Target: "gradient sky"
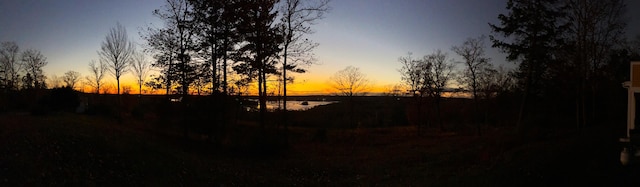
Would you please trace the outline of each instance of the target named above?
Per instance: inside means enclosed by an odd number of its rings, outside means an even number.
[[[466,38],[491,34],[487,23],[497,23],[497,15],[505,12],[506,0],[332,0],[331,4],[332,10],[312,28],[317,32],[309,37],[321,45],[315,50],[319,63],[308,68],[308,73],[296,76],[296,83],[290,87],[290,94],[314,93],[323,92],[330,89],[326,84],[330,76],[349,65],[359,67],[376,86],[381,87],[399,83],[400,79],[398,58],[412,51],[416,58],[432,52],[436,49],[441,49],[449,53],[450,57],[460,59],[450,51],[451,46],[461,44]],[[0,41],[14,41],[23,49],[32,48],[42,51],[49,63],[44,69],[46,75],[61,75],[70,70],[81,72],[84,75],[88,75],[88,63],[99,58],[96,52],[108,31],[118,22],[125,26],[130,37],[138,44],[143,44],[138,32],[150,24],[161,25],[159,20],[150,13],[165,4],[164,0],[44,0],[2,0],[0,4]],[[628,1],[629,35],[640,34],[640,11],[632,11],[633,7],[640,7],[640,1]],[[504,64],[510,67],[515,65],[504,60],[504,55],[497,50],[488,48],[488,54],[495,65]],[[132,74],[127,74],[122,79],[133,80]],[[114,84],[115,79],[109,76],[106,81]]]

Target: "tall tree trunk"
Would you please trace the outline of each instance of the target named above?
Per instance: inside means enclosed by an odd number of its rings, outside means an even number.
[[[169,57],[168,62],[169,60],[169,67],[166,73],[166,95],[168,96],[170,93],[171,85],[172,87],[171,80],[171,69],[174,68],[173,65],[173,54],[170,54]]]
[[[287,68],[288,49],[288,45],[289,45],[288,41],[286,42],[284,46],[283,75],[283,105],[282,122],[284,126],[284,138],[285,144],[288,144],[288,130],[287,111],[287,71],[286,66]]]
[[[188,110],[186,105],[187,101],[188,91],[188,86],[186,70],[187,68],[186,49],[182,48],[180,52],[180,58],[182,71],[181,76],[181,81],[180,81],[182,88],[182,94],[181,92],[182,98],[181,105],[183,109],[183,134],[185,139],[188,139],[189,125],[187,121],[187,114],[186,110]]]
[[[351,95],[349,97],[349,106],[350,110],[349,108],[350,118],[350,126],[351,124],[352,128],[355,128],[356,126],[354,120],[354,101],[353,97],[355,96]]]
[[[531,80],[533,72],[532,68],[532,64],[531,60],[529,66],[527,69],[527,75],[525,78],[525,86],[523,95],[519,111],[518,118],[516,126],[516,130],[518,131],[522,130],[523,124],[523,119],[526,112],[527,102],[532,80]]]
[[[421,134],[421,126],[422,126],[424,122],[422,112],[422,96],[418,96],[414,94],[414,96],[416,103],[417,112],[417,116],[416,116],[418,120],[417,125],[417,135],[420,136]]]
[[[441,105],[441,98],[440,93],[436,98],[436,110],[438,121],[441,131],[445,131],[445,129],[444,125],[442,121],[440,103]]]
[[[225,34],[224,46],[225,48],[223,52],[223,68],[222,66],[223,72],[223,92],[225,96],[228,94],[228,90],[227,73],[227,62],[228,54],[227,56],[228,39]]]
[[[213,41],[211,41],[211,59],[212,75],[211,79],[212,83],[211,94],[214,94],[217,89],[218,85],[217,84],[217,75],[216,56],[216,50],[214,46]]]
[[[473,81],[472,80],[473,87],[472,85],[473,93],[474,111],[473,114],[474,123],[476,124],[477,135],[480,136],[481,134],[481,130],[479,116],[478,118],[479,108],[478,98],[477,89],[477,83],[476,79],[475,72],[472,71],[472,75]]]
[[[264,61],[263,59],[259,57],[259,60],[261,64],[261,67],[258,73],[258,80],[259,78],[258,84],[259,84],[258,88],[259,92],[260,118],[260,125],[263,130],[264,130],[265,126],[266,106],[266,92],[263,90],[267,90],[265,89],[266,83],[265,85],[266,80],[264,76],[265,72],[265,66]],[[257,56],[260,56],[259,53]]]
[[[479,113],[479,102],[477,96],[478,95],[474,96],[474,119],[477,121],[473,122],[476,124],[476,129],[478,137],[479,136],[481,136],[481,121],[478,116],[480,116]]]
[[[118,108],[122,109],[123,108],[123,104],[122,99],[120,93],[120,84],[119,77],[116,77],[118,90],[118,96],[117,94],[118,102]],[[118,114],[118,121],[119,123],[123,123],[122,115],[122,111],[117,112]]]
[[[584,67],[583,72],[583,79],[581,80],[580,89],[581,108],[581,112],[580,110],[582,120],[581,121],[580,127],[584,127],[586,124],[586,118],[587,120],[586,113],[586,94],[587,88],[588,75],[589,67]],[[588,66],[588,62],[584,64],[587,64]]]
[[[120,82],[119,77],[116,77],[117,83],[117,94],[120,95]]]
[[[576,128],[579,128],[580,126],[580,86],[576,86],[576,90],[575,103],[576,104],[575,109],[576,124]]]

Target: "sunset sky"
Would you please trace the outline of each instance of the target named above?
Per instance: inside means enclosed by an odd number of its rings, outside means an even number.
[[[326,84],[330,76],[349,65],[359,67],[378,89],[400,82],[398,57],[403,56],[412,51],[416,57],[430,53],[436,49],[441,49],[449,53],[450,57],[460,59],[450,51],[451,46],[461,44],[466,38],[490,34],[488,22],[497,23],[498,14],[505,13],[506,0],[430,0],[333,0],[331,4],[332,10],[312,28],[317,32],[309,37],[321,45],[315,50],[319,63],[308,68],[309,73],[296,75],[296,83],[290,87],[290,94],[305,94],[324,93],[331,90]],[[137,44],[143,44],[139,34],[140,30],[150,25],[161,26],[161,21],[150,13],[166,3],[162,0],[113,0],[109,1],[99,0],[2,0],[0,4],[0,41],[14,41],[23,49],[33,48],[42,51],[49,63],[44,69],[46,76],[56,75],[61,77],[66,71],[73,70],[88,76],[88,62],[98,59],[97,51],[109,30],[119,22],[126,27],[130,38]],[[628,35],[640,34],[640,11],[634,11],[632,7],[640,7],[640,1],[628,1],[629,13],[629,24]],[[488,53],[494,65],[504,64],[508,67],[515,67],[511,62],[505,62],[504,57],[498,50],[488,48]],[[124,84],[134,86],[132,74],[123,76]],[[105,80],[115,86],[115,79],[111,75]]]

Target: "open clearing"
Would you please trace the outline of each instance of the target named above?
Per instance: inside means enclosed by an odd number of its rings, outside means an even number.
[[[243,143],[237,142],[217,145],[195,138],[184,140],[179,136],[154,129],[138,120],[130,119],[121,124],[109,118],[63,113],[44,116],[31,116],[26,114],[9,113],[0,115],[0,185],[5,186],[79,185],[84,186],[106,185],[111,186],[129,185],[170,186],[289,185],[318,186],[375,186],[545,186],[617,186],[638,185],[640,173],[640,166],[624,167],[618,163],[621,147],[616,140],[623,134],[624,126],[598,126],[580,129],[530,129],[516,136],[511,128],[489,129],[483,136],[427,131],[421,136],[417,136],[413,127],[374,128],[354,130],[327,130],[326,141],[316,141],[313,137],[317,130],[305,128],[292,128],[291,145],[287,150],[265,154],[251,151],[251,142]],[[229,131],[238,131],[233,135],[241,139],[247,127],[231,127]]]

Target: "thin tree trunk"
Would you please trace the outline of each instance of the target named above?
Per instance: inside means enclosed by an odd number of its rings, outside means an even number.
[[[117,79],[117,94],[120,95],[120,82],[119,77],[115,78]]]
[[[287,71],[286,66],[287,68],[288,47],[288,44],[289,43],[285,44],[284,48],[283,75],[283,110],[282,119],[284,127],[284,138],[285,144],[288,144],[288,130],[287,111],[287,74],[286,76]]]
[[[354,102],[353,95],[350,95],[349,98],[350,116],[350,123],[353,129],[354,128],[356,127],[354,121]]]
[[[520,109],[519,110],[518,119],[516,127],[517,131],[520,131],[523,126],[523,120],[525,111],[525,107],[527,103],[528,88],[527,87],[529,86],[525,86],[525,91],[521,101]]]
[[[576,88],[575,104],[576,104],[575,110],[576,124],[576,128],[579,128],[580,126],[580,90],[578,85]]]
[[[262,85],[262,81],[263,81],[261,72],[259,70],[258,75],[258,91],[259,105],[260,121],[260,125],[262,129],[264,129],[263,116],[263,111],[264,107],[262,104],[263,98]]]
[[[439,96],[437,96],[436,101],[436,109],[438,121],[441,131],[445,131],[445,128],[443,123],[442,120],[440,108],[441,101],[441,97]]]
[[[582,68],[584,69],[581,69],[582,76],[579,85],[580,91],[579,89],[580,95],[579,99],[580,105],[580,110],[579,108],[580,118],[581,118],[580,121],[578,128],[582,127],[585,122],[584,123],[585,116],[584,118],[585,112],[584,114],[585,101],[584,103],[585,97],[585,92],[584,94],[585,88],[587,75],[586,71],[588,63],[585,63],[585,67]]]
[[[263,90],[267,90],[265,89],[266,83],[265,85],[266,80],[264,76],[265,72],[265,66],[264,61],[263,59],[259,57],[259,62],[260,60],[261,66],[259,73],[258,71],[259,83],[258,81],[259,87],[259,94],[260,114],[260,125],[263,130],[264,130],[265,126],[266,106],[266,92]],[[261,56],[259,54],[256,56]]]
[[[215,48],[212,42],[214,41],[211,41],[211,59],[212,73],[211,78],[212,83],[211,94],[214,94],[216,89],[218,88],[216,77],[217,79],[217,74],[216,57]]]
[[[417,116],[416,116],[418,120],[417,127],[417,135],[420,136],[421,134],[421,127],[424,122],[423,121],[423,116],[421,112],[422,112],[422,97],[414,96],[416,101],[417,112]]]
[[[224,46],[225,48],[223,52],[223,68],[222,66],[223,72],[223,91],[224,95],[226,95],[228,94],[228,90],[227,73],[227,57],[228,59],[227,50],[226,52],[228,45],[228,39],[225,34]]]
[[[476,125],[477,135],[480,136],[481,136],[481,124],[480,120],[478,116],[479,112],[479,105],[477,96],[478,95],[474,96],[474,117]]]
[[[263,127],[265,127],[267,106],[266,105],[267,98],[266,85],[266,78],[264,70],[263,69],[262,76],[262,98],[260,101],[261,109],[261,123]]]
[[[473,118],[474,122],[476,125],[477,135],[480,136],[481,134],[480,123],[478,118],[479,108],[477,89],[477,83],[475,79],[475,72],[473,75],[473,97],[474,107]]]
[[[522,99],[519,111],[518,118],[516,126],[516,130],[519,131],[523,129],[521,129],[523,126],[523,119],[526,111],[525,111],[527,103],[528,97],[530,91],[531,81],[532,71],[531,62],[529,62],[529,67],[527,71],[527,74],[524,93]]]
[[[118,92],[118,96],[117,94],[118,102],[118,108],[122,109],[123,108],[123,104],[121,96],[119,92],[120,92],[120,84],[119,77],[116,77],[118,89],[117,88]],[[122,115],[122,111],[118,111],[120,112],[117,112],[118,123],[123,123]]]
[[[170,94],[170,90],[172,85],[171,84],[171,70],[173,67],[173,56],[171,53],[169,56],[169,67],[166,74],[166,95],[168,96]]]
[[[596,105],[597,88],[595,87],[597,86],[595,82],[592,82],[591,85],[592,85],[591,88],[592,89],[591,104],[590,109],[591,107],[591,112],[589,116],[592,118],[590,120],[592,123],[597,121],[596,108],[597,108]],[[595,81],[595,78],[594,79]]]

